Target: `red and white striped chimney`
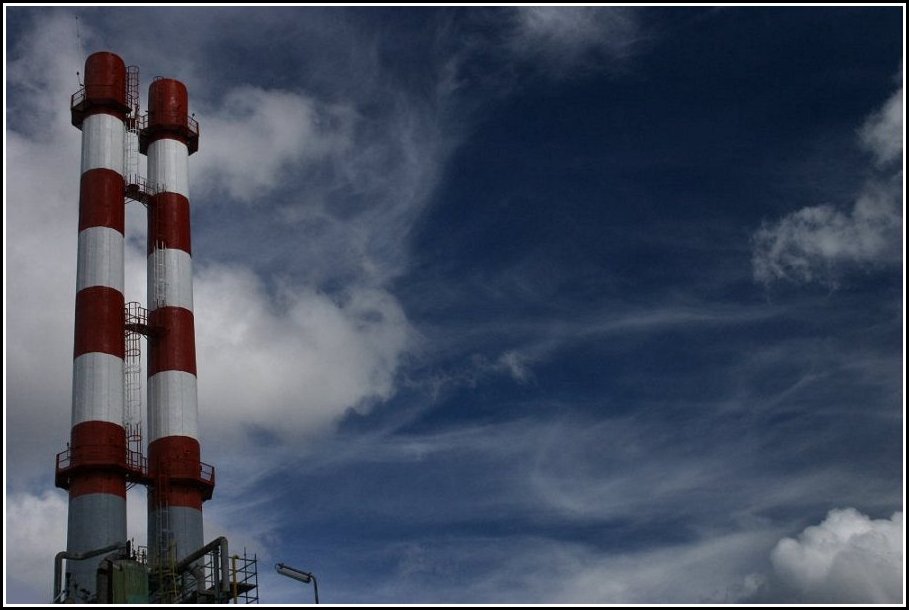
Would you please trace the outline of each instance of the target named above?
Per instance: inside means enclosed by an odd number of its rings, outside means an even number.
[[[148,156],[147,182],[156,192],[148,207],[148,252],[147,265],[149,325],[153,330],[149,340],[148,375],[148,446],[150,482],[148,516],[148,547],[152,563],[177,561],[203,546],[202,502],[210,498],[214,484],[214,469],[202,464],[198,430],[196,365],[194,329],[188,158],[198,148],[198,131],[194,120],[188,117],[188,98],[185,84],[173,79],[157,79],[149,86],[148,123],[140,133],[140,150]]]
[[[57,457],[57,485],[69,489],[67,551],[81,553],[126,541],[126,437],[123,425],[124,397],[124,179],[123,175],[125,120],[128,111],[126,67],[121,58],[112,53],[102,52],[90,55],[85,62],[85,90],[73,96],[72,123],[82,131],[82,168],[79,205],[79,222],[73,377],[72,418],[70,449]],[[95,594],[97,568],[102,556],[91,559],[69,562],[70,592],[78,601],[86,601]]]

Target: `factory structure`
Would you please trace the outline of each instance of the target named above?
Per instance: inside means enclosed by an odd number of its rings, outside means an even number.
[[[54,566],[54,602],[99,603],[249,603],[258,601],[257,558],[231,552],[226,538],[203,539],[203,503],[212,498],[216,480],[214,467],[203,462],[199,443],[188,161],[199,145],[199,125],[189,113],[187,88],[181,81],[158,77],[149,85],[147,114],[140,113],[138,69],[111,52],[98,52],[86,58],[83,87],[71,97],[72,124],[82,132],[73,367],[72,420],[69,444],[56,458],[55,484],[69,493],[66,549],[57,554]],[[147,304],[128,301],[124,292],[125,204],[133,201],[147,208]],[[147,494],[147,547],[133,546],[127,538],[127,492],[144,487]],[[143,343],[147,345],[147,422],[142,421],[141,357]],[[147,155],[147,175],[139,175],[139,154]]]

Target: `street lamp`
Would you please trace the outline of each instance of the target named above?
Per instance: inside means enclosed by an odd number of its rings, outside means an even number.
[[[314,587],[315,603],[319,603],[317,580],[314,574],[293,568],[282,563],[277,563],[275,566],[276,571],[280,574],[308,584],[311,581]]]

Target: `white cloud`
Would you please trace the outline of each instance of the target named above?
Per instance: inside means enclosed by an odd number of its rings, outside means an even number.
[[[78,133],[72,133],[72,140],[44,143],[27,140],[10,131],[7,135],[6,161],[8,172],[6,217],[5,264],[6,380],[6,423],[15,433],[8,436],[7,452],[23,459],[17,475],[29,476],[52,468],[52,450],[33,439],[43,439],[60,451],[68,434],[71,397],[72,346],[75,292],[75,258],[77,230],[79,144]]]
[[[878,166],[884,166],[901,158],[903,153],[904,85],[901,84],[900,89],[891,96],[882,108],[872,114],[867,120],[859,132],[860,140],[864,147],[874,155]],[[902,81],[902,65],[899,72],[900,81]]]
[[[792,213],[773,223],[765,223],[753,236],[753,266],[755,279],[764,283],[780,280],[808,282],[835,283],[837,275],[847,265],[867,265],[893,260],[898,254],[901,223],[899,192],[889,184],[868,185],[849,212],[845,212],[830,205],[807,207]]]
[[[7,495],[5,515],[9,526],[6,530],[5,543],[11,554],[6,565],[6,576],[18,587],[24,587],[39,594],[48,602],[52,598],[54,556],[66,545],[67,501],[61,492],[47,491],[39,495],[25,493]]]
[[[870,181],[865,186],[850,210],[844,210],[828,204],[806,207],[791,213],[774,222],[764,222],[752,237],[752,265],[755,279],[766,284],[779,280],[836,285],[839,274],[852,266],[865,266],[900,261],[903,173],[898,170],[888,177]],[[884,167],[902,155],[902,135],[903,91],[902,86],[880,110],[869,116],[859,134],[862,145],[874,155],[878,166]]]
[[[56,9],[49,9],[42,13],[40,25],[42,40],[35,40],[29,37],[22,37],[22,44],[10,54],[7,65],[8,115],[16,118],[8,123],[10,131],[33,134],[39,140],[46,143],[48,138],[64,129],[73,130],[70,124],[69,97],[80,87],[78,73],[82,73],[86,54],[81,46],[79,35],[91,37],[92,30],[74,20],[70,14]],[[78,163],[74,169],[78,173]]]
[[[636,13],[633,8],[599,7],[521,7],[514,10],[514,29],[509,45],[512,52],[519,56],[535,60],[552,70],[581,65],[600,59],[617,60],[629,55],[633,45],[639,39],[640,27]]]
[[[820,525],[807,527],[796,539],[786,537],[776,545],[771,555],[775,576],[798,597],[787,601],[818,603],[885,603],[898,604],[903,601],[902,583],[903,567],[903,513],[898,511],[889,519],[871,519],[852,508],[831,510]]]
[[[339,302],[313,290],[286,285],[275,299],[268,296],[260,280],[252,272],[238,267],[219,266],[198,271],[196,284],[197,338],[200,401],[205,429],[213,432],[244,431],[250,423],[289,441],[326,432],[351,408],[366,409],[372,401],[387,399],[394,391],[394,377],[400,358],[409,345],[410,329],[400,304],[388,291],[352,286]]]
[[[245,85],[233,89],[224,96],[219,107],[205,113],[199,154],[193,168],[200,178],[196,185],[201,189],[227,193],[236,199],[261,204],[264,196],[290,181],[296,182],[307,164],[322,162],[348,151],[353,135],[354,112],[347,106],[322,104],[307,96],[289,91],[271,90]]]
[[[288,436],[308,424],[313,434],[325,433],[351,408],[362,409],[393,394],[396,369],[411,340],[411,328],[387,282],[406,267],[406,232],[427,201],[445,152],[432,107],[414,103],[378,76],[351,95],[351,106],[328,103],[302,93],[240,84],[224,94],[202,120],[202,147],[190,162],[194,191],[221,185],[228,196],[263,205],[258,195],[284,189],[285,198],[268,200],[271,212],[262,214],[263,234],[276,224],[293,227],[292,233],[265,245],[291,254],[272,267],[280,280],[223,259],[196,271],[197,335],[203,418],[208,404],[226,414],[210,416],[215,428],[259,422],[268,430],[279,427],[268,418],[285,415],[301,425],[279,426]],[[68,437],[80,145],[79,132],[70,125],[66,101],[77,86],[75,75],[86,53],[76,48],[76,21],[65,11],[47,11],[22,26],[27,29],[9,62],[10,107],[18,111],[7,135],[7,296],[8,396],[7,424],[16,431],[6,449],[17,464],[16,484],[36,479],[53,467],[47,458],[62,447]],[[145,301],[144,209],[132,203],[127,209],[126,299]],[[351,107],[384,100],[390,113],[379,121],[363,121]],[[244,260],[247,247],[261,252],[261,244],[244,243],[219,255]],[[284,281],[279,295],[269,294],[264,287],[268,281]],[[80,27],[84,41],[99,38],[84,22]],[[218,227],[236,222],[225,206]],[[190,90],[192,100],[210,100],[205,91]],[[249,345],[241,350],[230,338],[240,334]],[[169,57],[169,66],[183,66],[189,58]],[[127,62],[143,64],[143,56],[123,54]],[[331,297],[316,289],[324,283],[332,283]],[[204,197],[194,197],[194,205],[206,204]],[[149,57],[163,62],[155,50]]]

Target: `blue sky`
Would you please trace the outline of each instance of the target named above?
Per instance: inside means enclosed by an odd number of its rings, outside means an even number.
[[[35,604],[49,600],[53,555],[65,546],[66,493],[53,489],[53,456],[68,440],[80,141],[66,106],[87,53],[110,49],[141,69],[143,95],[155,74],[184,80],[201,132],[199,152],[190,159],[202,458],[218,468],[216,495],[205,507],[207,540],[222,535],[259,556],[262,602],[310,602],[312,591],[270,570],[279,561],[316,573],[323,603],[606,603],[895,602],[903,601],[904,310],[903,175],[903,8],[757,8],[53,8],[5,7],[6,47],[5,276],[6,600]],[[145,301],[144,210],[127,207],[127,299]],[[144,543],[144,493],[130,497],[130,535]]]

